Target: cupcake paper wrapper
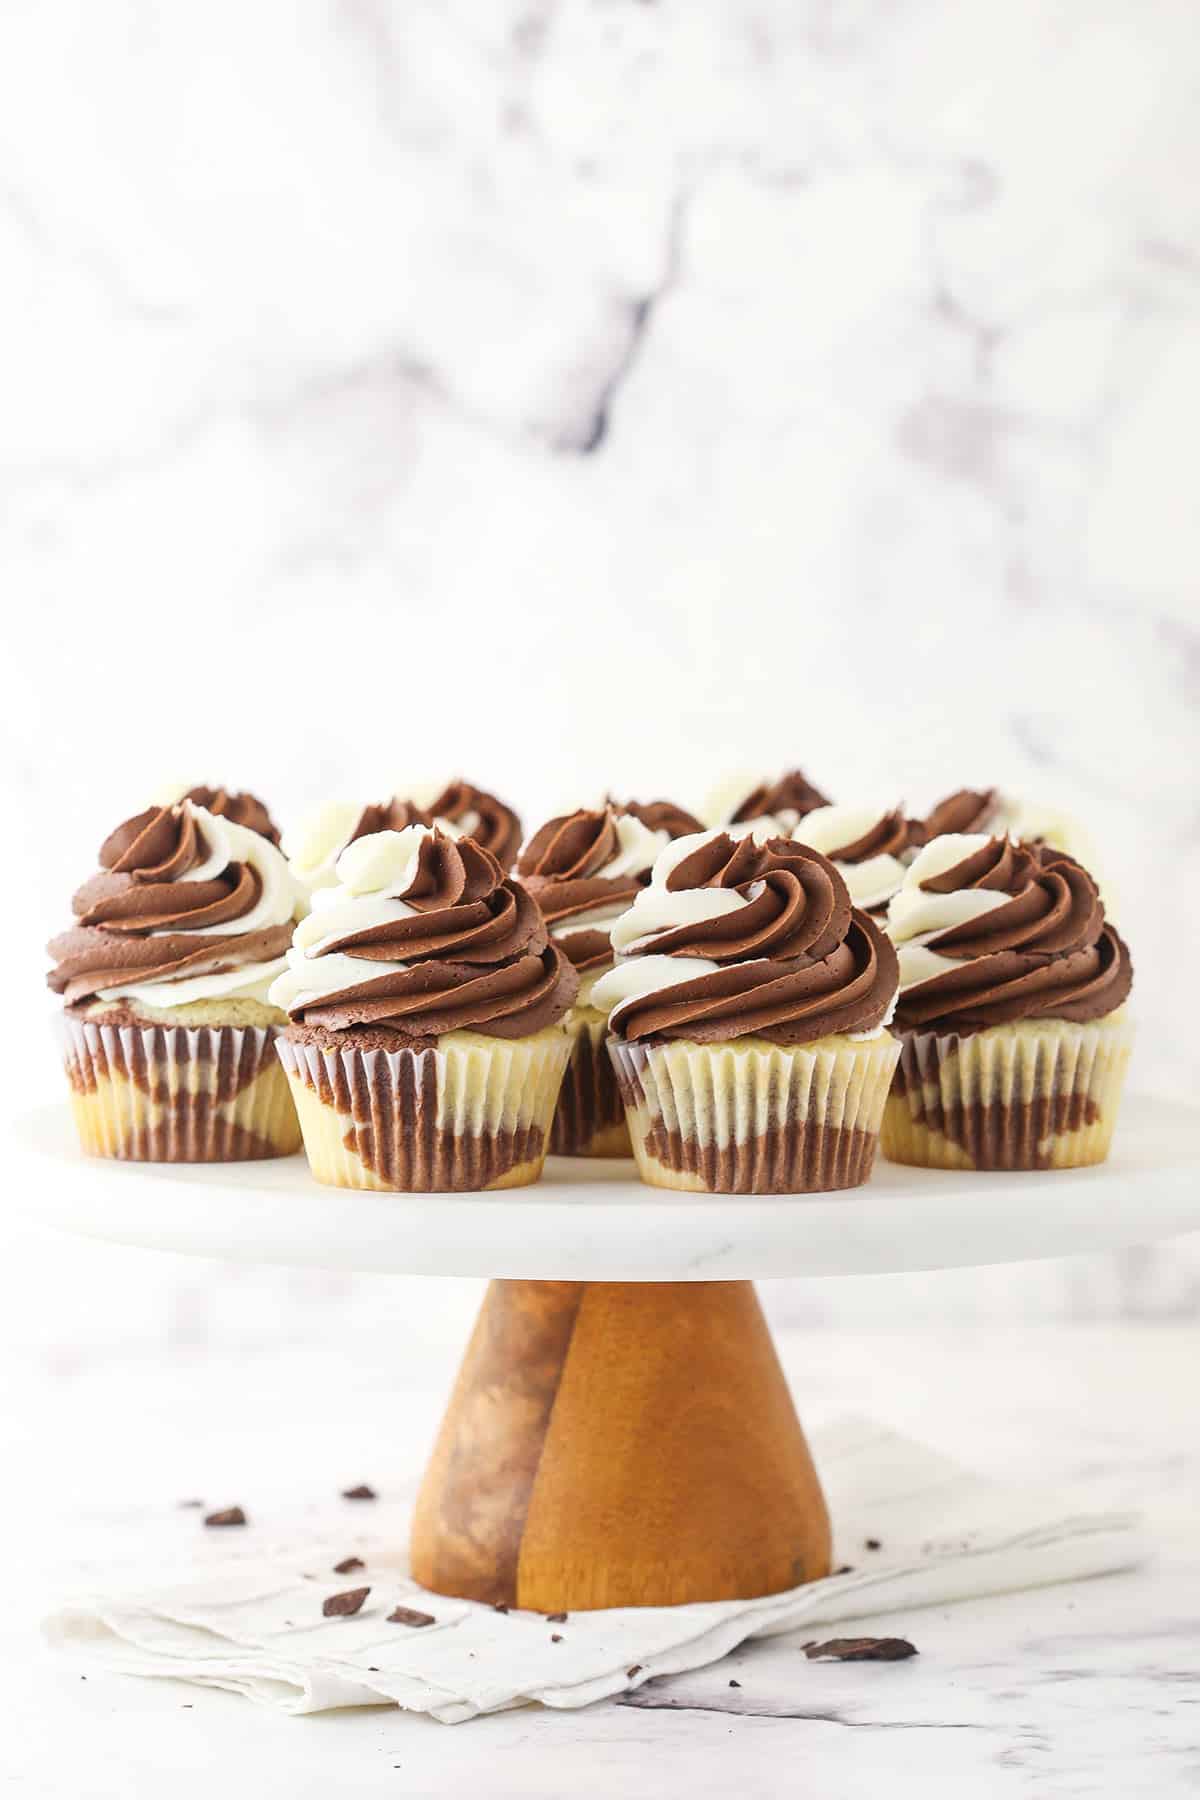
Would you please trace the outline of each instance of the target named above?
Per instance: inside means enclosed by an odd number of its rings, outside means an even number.
[[[577,1007],[567,1023],[573,1045],[554,1117],[549,1148],[551,1153],[572,1156],[629,1156],[633,1154],[625,1118],[625,1110],[614,1069],[607,1052],[608,1016],[588,1007]]]
[[[300,1149],[300,1133],[288,1086],[276,1059],[273,1029],[258,1027],[113,1026],[66,1016],[62,1022],[64,1053],[74,1115],[83,1150],[92,1155],[135,1161],[204,1163],[260,1159],[291,1154]]]
[[[333,1050],[280,1036],[276,1047],[291,1086],[312,1172],[321,1183],[340,1187],[411,1192],[458,1192],[525,1185],[538,1179],[544,1161],[554,1109],[571,1044],[564,1029],[551,1028],[525,1040],[501,1040],[466,1032],[447,1034],[435,1048],[421,1051]]]
[[[883,1153],[894,1161],[942,1169],[1037,1170],[1101,1163],[1108,1154],[1133,1038],[1131,1022],[1119,1015],[1086,1024],[1052,1020],[994,1027],[971,1035],[905,1033],[893,1091],[886,1108],[882,1134]]]
[[[626,1044],[610,1038],[609,1049],[624,1099],[633,1146],[642,1178],[652,1185],[706,1192],[757,1194],[818,1192],[853,1187],[866,1180],[872,1167],[881,1117],[900,1047],[890,1035],[859,1041],[843,1037],[800,1047],[779,1046],[754,1038],[722,1044]]]

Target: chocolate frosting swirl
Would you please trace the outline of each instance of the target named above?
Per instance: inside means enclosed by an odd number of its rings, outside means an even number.
[[[612,965],[613,956],[609,931],[601,924],[587,924],[588,915],[615,914],[627,907],[650,879],[650,866],[606,875],[604,871],[621,858],[618,818],[630,815],[651,831],[663,831],[673,838],[704,829],[692,816],[669,801],[608,803],[600,809],[583,809],[551,819],[536,832],[520,854],[516,874],[536,900],[548,928],[562,927],[575,917],[581,921],[579,930],[559,932],[561,948],[578,971],[590,974]]]
[[[808,781],[802,771],[797,769],[785,773],[773,782],[761,783],[750,791],[730,816],[729,823],[743,823],[765,816],[793,813],[801,817],[818,807],[830,804],[829,798]]]
[[[401,888],[384,887],[362,907],[363,924],[320,938],[325,911],[315,912],[299,929],[290,968],[272,993],[298,1023],[337,1032],[359,1027],[395,1034],[397,1043],[430,1039],[464,1028],[500,1038],[526,1037],[562,1019],[575,996],[578,980],[569,962],[551,941],[534,899],[517,881],[505,878],[496,858],[473,838],[452,839],[440,830],[426,830]],[[322,987],[322,960],[333,955],[361,966],[361,978]],[[374,917],[370,901],[388,898],[404,902],[400,916]],[[356,909],[353,900],[332,910],[352,915]],[[375,970],[378,963],[403,966]]]
[[[955,964],[902,991],[895,1018],[899,1028],[968,1033],[996,1025],[1046,1018],[1085,1022],[1108,1015],[1124,1002],[1132,987],[1132,964],[1127,946],[1107,919],[1094,880],[1075,859],[1047,846],[1019,845],[1006,838],[991,838],[948,869],[919,881],[919,891],[939,895],[975,891],[994,892],[1008,897],[988,911],[922,938],[925,948]]]
[[[255,831],[277,847],[280,843],[280,834],[265,804],[256,796],[248,792],[232,792],[226,789],[198,785],[187,790],[181,797],[198,805],[215,816],[226,817],[236,824]]]
[[[974,790],[964,788],[953,792],[935,805],[923,820],[911,820],[910,825],[912,846],[924,845],[939,836],[981,833],[995,831],[1004,809],[998,789]]]
[[[834,862],[852,864],[862,863],[883,854],[898,858],[904,855],[913,844],[913,822],[906,818],[901,809],[897,808],[883,814],[865,831],[843,843],[826,847],[824,853]]]
[[[446,821],[461,829],[463,820],[474,814],[476,821],[469,832],[472,839],[495,858],[504,873],[510,870],[515,862],[522,838],[522,825],[517,813],[494,795],[459,779],[451,782],[435,800],[419,814],[420,822],[432,825],[438,821]]]
[[[47,945],[56,965],[47,976],[48,985],[71,1005],[92,999],[100,990],[220,973],[282,957],[292,936],[292,889],[279,854],[271,847],[263,854],[277,858],[287,895],[286,918],[241,932],[214,932],[254,913],[263,895],[262,876],[250,861],[231,860],[204,879],[187,879],[189,873],[212,861],[213,851],[205,839],[203,819],[186,800],[173,806],[153,806],[122,823],[104,842],[98,855],[102,870],[79,889],[71,901],[77,923]]]
[[[622,1002],[609,1021],[614,1034],[629,1041],[653,1038],[711,1042],[752,1035],[782,1044],[803,1044],[837,1033],[874,1031],[886,1020],[899,981],[895,950],[872,919],[851,905],[846,885],[831,861],[810,847],[778,837],[761,846],[752,839],[712,832],[672,867],[665,883],[667,893],[710,888],[734,889],[747,904],[716,916],[660,929],[629,946],[629,956],[699,957],[720,966],[677,984]]]

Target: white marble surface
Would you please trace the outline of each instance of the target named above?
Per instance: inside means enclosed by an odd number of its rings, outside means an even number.
[[[260,786],[286,819],[327,789],[357,792],[458,769],[517,798],[529,819],[606,786],[696,798],[728,764],[801,762],[839,798],[897,790],[916,805],[960,781],[1006,781],[1087,815],[1114,876],[1120,920],[1135,947],[1143,1086],[1187,1098],[1200,1078],[1200,964],[1175,948],[1192,935],[1200,836],[1195,794],[1200,646],[1193,466],[1200,385],[1200,117],[1193,102],[1200,52],[1191,0],[861,0],[657,0],[310,0],[172,7],[17,0],[0,13],[0,576],[6,636],[0,675],[0,814],[22,870],[4,893],[13,958],[0,1070],[6,1094],[37,1098],[45,1003],[37,946],[57,927],[102,835],[163,773]],[[1195,1311],[1197,1255],[1179,1252],[960,1292],[962,1309]],[[175,1291],[176,1330],[219,1329],[222,1298],[189,1278]],[[33,1293],[65,1263],[14,1285],[22,1341],[40,1334]]]
[[[385,1331],[369,1322],[311,1349],[262,1345],[214,1355],[168,1348],[20,1370],[0,1408],[0,1454],[19,1476],[0,1491],[0,1520],[13,1547],[0,1622],[0,1690],[20,1731],[7,1733],[0,1772],[30,1800],[73,1791],[101,1800],[262,1792],[513,1796],[579,1794],[775,1796],[796,1786],[832,1794],[1176,1797],[1196,1792],[1200,1464],[1193,1400],[1194,1333],[1189,1329],[1122,1325],[994,1331],[784,1332],[780,1348],[805,1418],[862,1408],[979,1466],[1030,1480],[1080,1482],[1093,1499],[1145,1505],[1158,1544],[1155,1563],[1133,1574],[880,1620],[916,1641],[921,1656],[902,1666],[811,1666],[789,1639],[748,1648],[714,1669],[650,1685],[636,1699],[565,1716],[526,1710],[452,1729],[384,1710],[292,1721],[186,1687],[80,1674],[32,1651],[34,1619],[75,1565],[127,1566],[173,1545],[185,1553],[197,1517],[175,1504],[187,1495],[253,1507],[365,1477],[393,1492],[421,1463],[453,1365],[467,1309],[448,1305],[418,1354],[402,1309]]]

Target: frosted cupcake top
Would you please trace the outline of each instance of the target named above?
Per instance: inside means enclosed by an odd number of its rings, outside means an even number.
[[[269,983],[281,972],[295,919],[304,911],[305,898],[279,850],[261,833],[186,799],[174,805],[152,807],[124,822],[105,841],[99,852],[100,871],[73,896],[74,926],[52,940],[47,950],[56,961],[47,983],[71,1005],[94,1001],[168,1008],[214,998],[265,1000]]]
[[[182,782],[157,793],[153,796],[159,805],[175,805],[186,799],[212,814],[257,832],[276,847],[280,846],[280,833],[265,803],[253,793],[203,785],[185,787]]]
[[[848,886],[852,903],[878,915],[902,883],[912,843],[912,825],[901,809],[872,806],[826,805],[811,810],[799,821],[792,834],[794,841],[808,844],[832,860]]]
[[[511,869],[521,842],[522,830],[518,814],[497,797],[460,779],[443,786],[423,789],[410,787],[407,797],[394,796],[380,803],[328,802],[285,838],[283,847],[298,878],[311,890],[331,885],[337,880],[336,866],[343,849],[360,838],[386,830],[401,831],[414,824],[439,827],[447,836],[471,838],[497,860],[503,873]]]
[[[611,929],[618,962],[593,988],[592,1004],[610,1014],[610,1030],[628,1041],[651,1038],[714,1042],[752,1035],[783,1044],[804,1044],[838,1033],[877,1034],[887,1023],[899,984],[895,951],[872,918],[852,906],[846,884],[830,861],[809,846],[776,837],[765,844],[716,831],[683,837],[661,851],[650,882]]]
[[[578,970],[592,976],[612,964],[611,926],[649,881],[655,859],[674,837],[699,830],[698,822],[671,802],[608,804],[598,809],[583,809],[551,819],[536,832],[521,853],[517,866],[518,876],[537,902],[551,935]]]
[[[790,835],[803,817],[817,808],[828,806],[830,801],[798,768],[776,778],[731,776],[713,792],[705,809],[709,824],[715,828],[726,828],[733,836],[754,835],[762,842],[771,837]]]
[[[516,881],[505,878],[496,858],[471,838],[454,839],[442,830],[419,824],[358,837],[337,858],[336,885],[314,893],[312,913],[298,925],[284,972],[271,988],[271,999],[301,1025],[326,1033],[368,1027],[386,1044],[417,1046],[451,1031],[467,1029],[500,1038],[526,1037],[562,1019],[575,997],[578,981],[572,966],[550,939],[535,901]]]
[[[947,834],[924,846],[910,866],[888,909],[887,930],[898,948],[901,990],[896,1016],[897,1027],[963,1033],[1016,1021],[1049,1018],[1087,1022],[1111,1013],[1125,1001],[1132,984],[1132,968],[1128,948],[1107,919],[1095,882],[1079,863],[1060,851],[981,834]]]

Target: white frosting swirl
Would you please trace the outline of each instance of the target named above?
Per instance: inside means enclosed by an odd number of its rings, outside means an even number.
[[[360,802],[328,801],[310,814],[295,830],[283,833],[282,847],[296,877],[311,892],[337,883],[339,857],[353,842],[366,807]],[[439,818],[436,822],[445,835],[455,839],[470,834],[479,823],[478,814],[468,813],[455,822]],[[426,804],[419,791],[408,796],[418,808]],[[436,799],[444,789],[430,791],[430,799]]]
[[[297,926],[284,970],[272,984],[269,997],[274,1005],[291,1012],[369,980],[403,971],[409,964],[402,960],[370,960],[325,950],[325,946],[347,936],[414,915],[415,909],[399,897],[412,886],[422,843],[433,834],[430,827],[416,823],[399,832],[387,831],[359,838],[342,850],[336,862],[336,885],[313,894],[311,913]]]
[[[816,808],[801,818],[791,833],[793,841],[803,843],[826,855],[867,835],[887,817],[892,809],[878,806],[871,807],[836,804]],[[835,861],[835,866],[845,881],[854,906],[871,909],[884,905],[899,888],[904,878],[905,863],[894,855],[884,853],[857,862]]]
[[[991,842],[991,833],[975,834],[948,834],[933,840],[921,850],[905,872],[902,885],[889,904],[886,928],[898,951],[901,994],[957,965],[956,960],[927,948],[930,939],[1008,903],[1012,896],[997,890],[971,888],[942,893],[924,893],[920,884],[955,867]]]

